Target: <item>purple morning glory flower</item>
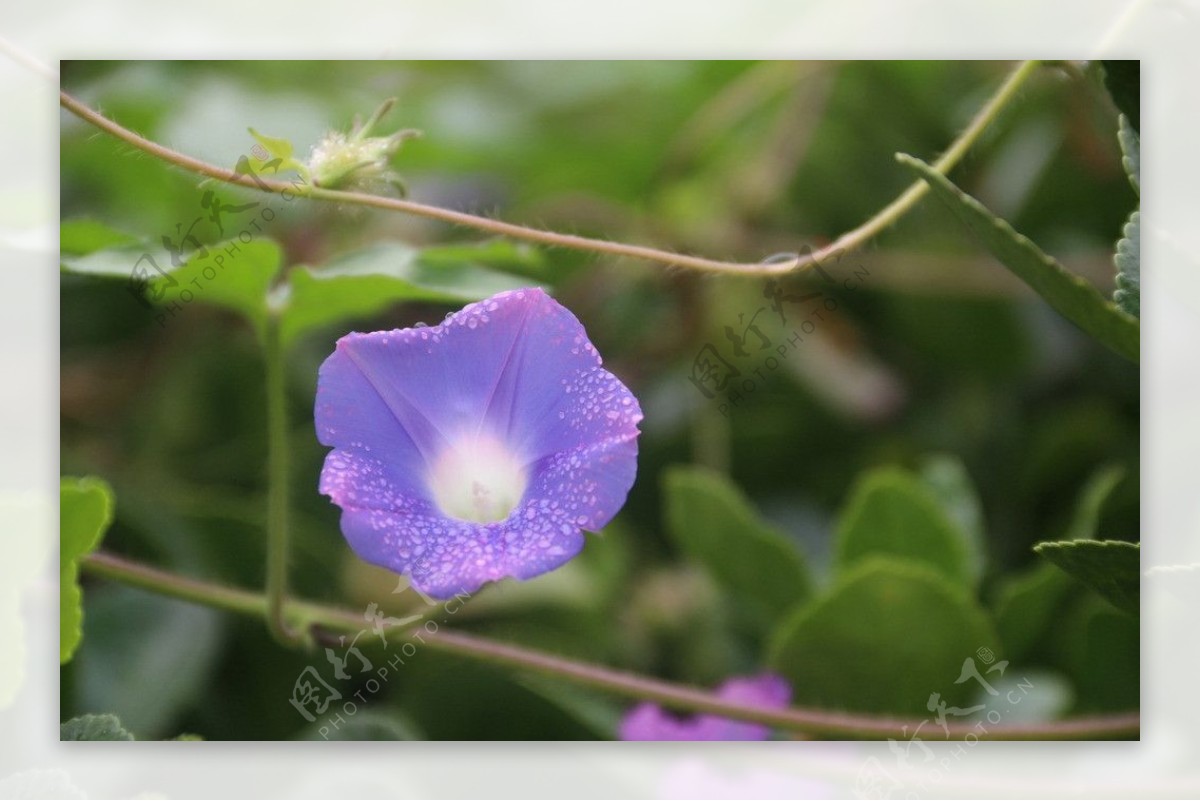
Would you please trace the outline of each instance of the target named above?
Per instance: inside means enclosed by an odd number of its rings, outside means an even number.
[[[608,371],[575,315],[537,288],[504,292],[450,314],[440,326],[344,335],[319,370],[314,419],[320,443],[333,447],[323,467],[319,489],[342,508],[341,528],[350,546],[364,560],[408,576],[416,590],[443,599],[505,577],[528,579],[563,565],[583,548],[583,531],[600,531],[623,505],[635,476],[640,405],[630,391]]]
[[[733,741],[766,740],[770,734],[770,728],[764,725],[738,721],[710,714],[702,714],[685,719],[674,716],[655,704],[645,702],[634,708],[621,722],[619,732],[621,740],[654,741]],[[718,688],[716,695],[724,700],[767,709],[784,709],[790,704],[792,693],[787,681],[770,673],[755,676],[730,679]]]

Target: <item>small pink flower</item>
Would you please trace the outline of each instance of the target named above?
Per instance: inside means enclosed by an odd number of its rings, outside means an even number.
[[[636,706],[622,721],[620,727],[620,740],[688,741],[731,741],[764,740],[770,736],[771,729],[765,725],[738,721],[710,714],[702,714],[689,718],[679,718],[665,711],[657,705],[647,702]],[[785,679],[772,674],[761,674],[756,676],[730,679],[720,686],[715,694],[723,700],[766,709],[784,709],[790,704],[792,692]]]

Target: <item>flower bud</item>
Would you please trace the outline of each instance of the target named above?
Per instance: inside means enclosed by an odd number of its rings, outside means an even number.
[[[399,176],[389,168],[390,159],[404,141],[421,135],[419,131],[406,129],[385,137],[371,137],[370,132],[396,101],[390,98],[363,124],[355,124],[349,134],[335,131],[330,133],[313,148],[307,167],[314,185],[328,188],[377,190],[382,185],[391,185],[404,194],[404,187]]]

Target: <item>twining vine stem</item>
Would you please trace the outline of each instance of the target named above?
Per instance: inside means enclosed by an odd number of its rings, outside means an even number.
[[[287,414],[286,371],[278,317],[272,313],[267,320],[264,335],[264,355],[266,370],[266,380],[268,440],[268,490],[266,571],[267,625],[275,639],[285,645],[297,644],[305,632],[292,631],[284,615],[287,589],[289,541],[289,452]]]
[[[60,90],[60,105],[87,122],[138,149],[161,160],[203,176],[231,184],[276,193],[290,193],[311,198],[397,211],[544,245],[636,259],[712,273],[751,276],[776,275],[791,272],[821,262],[835,254],[856,249],[898,220],[930,191],[926,181],[916,180],[906,191],[862,225],[840,236],[828,245],[813,251],[751,263],[716,260],[643,246],[548,231],[407,200],[264,178],[212,165],[142,137]],[[932,167],[942,174],[948,173],[1010,102],[1040,63],[1026,60],[1016,68]]]
[[[436,616],[425,616],[423,625],[383,628],[384,637],[415,641],[437,651],[546,675],[626,697],[655,702],[673,708],[754,722],[805,735],[834,738],[906,738],[905,730],[914,732],[920,721],[793,707],[783,710],[769,710],[727,701],[700,689],[658,680],[449,630],[437,623]],[[99,552],[86,556],[81,565],[86,572],[160,594],[241,614],[266,618],[270,604],[263,594],[194,579],[125,560],[115,555]],[[1025,725],[987,726],[948,722],[950,739],[1059,740],[1125,738],[1138,736],[1140,721],[1138,713],[1132,712]],[[307,628],[356,633],[365,629],[363,616],[350,611],[301,601],[288,601],[283,615],[296,630]],[[364,637],[374,637],[372,630],[365,630]]]

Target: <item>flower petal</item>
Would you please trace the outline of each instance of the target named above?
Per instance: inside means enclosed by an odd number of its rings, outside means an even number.
[[[520,579],[530,578],[556,568],[577,555],[584,545],[581,529],[599,530],[621,506],[635,471],[636,445],[629,441],[582,448],[544,459],[520,505],[503,522],[474,524],[445,517],[427,498],[408,491],[391,477],[393,472],[384,461],[363,454],[331,452],[322,475],[321,492],[341,499],[343,532],[352,548],[363,560],[409,575],[415,588],[432,597],[443,598],[476,591],[484,582],[511,576]]]
[[[388,490],[423,498],[428,494],[423,479],[426,469],[425,455],[417,440],[424,440],[428,449],[432,435],[408,406],[401,406],[398,414],[349,354],[349,338],[345,336],[320,368],[314,417],[319,441],[336,448],[327,455],[319,489],[337,504],[390,508],[391,502],[383,494],[369,492],[369,483],[386,481]],[[370,473],[359,478],[359,470],[366,470]],[[387,457],[386,464],[377,457]]]
[[[744,722],[709,714],[702,714],[689,718],[680,718],[668,713],[658,706],[649,702],[640,704],[627,714],[620,726],[620,739],[625,740],[687,741],[731,741],[764,740],[770,736],[770,728],[761,724]],[[785,709],[791,701],[791,687],[780,677],[770,673],[756,676],[730,679],[718,689],[717,696],[724,700],[770,709]]]
[[[342,529],[351,547],[365,560],[409,575],[415,588],[437,598],[476,590],[483,582],[508,576],[528,578],[558,567],[582,549],[582,530],[599,530],[619,511],[635,477],[640,406],[626,387],[605,369],[576,317],[538,288],[502,293],[448,316],[442,325],[345,336],[320,370],[315,415],[319,441],[334,448],[327,457],[319,488],[343,508]],[[524,467],[526,485],[519,502],[502,521],[479,523],[456,518],[440,509],[429,479],[443,453],[484,436]],[[448,481],[444,468],[437,481]]]

